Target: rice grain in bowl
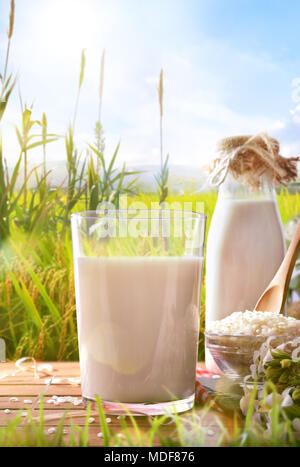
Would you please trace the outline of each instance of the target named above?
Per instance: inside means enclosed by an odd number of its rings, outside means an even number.
[[[223,319],[209,323],[205,332],[206,349],[214,363],[216,373],[220,373],[233,379],[240,380],[250,374],[250,366],[253,362],[253,354],[260,349],[261,345],[269,339],[272,347],[276,347],[300,335],[300,320],[291,317],[287,317],[270,312],[248,311],[242,312],[235,312]]]

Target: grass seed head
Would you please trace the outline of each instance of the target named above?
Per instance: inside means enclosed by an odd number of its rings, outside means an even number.
[[[160,116],[163,117],[163,93],[164,89],[163,84],[163,69],[161,69],[159,77],[158,94],[159,100],[160,112]]]
[[[11,38],[13,34],[14,27],[15,11],[15,1],[13,0],[11,0],[10,6],[9,21],[9,26],[7,32],[8,39],[12,39]]]

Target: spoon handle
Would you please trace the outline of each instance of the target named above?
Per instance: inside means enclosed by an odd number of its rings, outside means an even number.
[[[274,282],[279,282],[284,283],[284,289],[282,303],[280,313],[282,313],[284,308],[288,292],[289,285],[293,270],[297,259],[300,252],[300,221],[299,221],[287,252],[285,257],[279,269]]]

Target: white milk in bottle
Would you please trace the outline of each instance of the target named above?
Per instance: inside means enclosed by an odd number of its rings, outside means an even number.
[[[282,227],[276,200],[271,193],[264,193],[259,197],[235,198],[226,196],[222,187],[213,216],[208,236],[207,250],[206,281],[207,300],[206,305],[206,322],[222,319],[235,311],[254,309],[257,301],[275,274],[283,259],[285,250]]]
[[[285,245],[281,220],[277,204],[276,196],[271,177],[263,177],[255,187],[242,183],[227,170],[225,177],[220,185],[218,199],[208,232],[206,266],[206,323],[222,319],[235,311],[253,310],[259,298],[277,271],[284,257],[285,251]],[[207,349],[206,350],[206,365],[210,371],[217,371]]]

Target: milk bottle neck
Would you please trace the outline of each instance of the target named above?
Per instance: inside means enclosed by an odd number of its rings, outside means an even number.
[[[220,185],[219,190],[219,197],[231,199],[268,200],[276,200],[276,195],[274,185],[273,183],[266,179],[262,179],[261,183],[259,188],[255,189],[252,188],[243,184],[228,174],[224,182]]]

